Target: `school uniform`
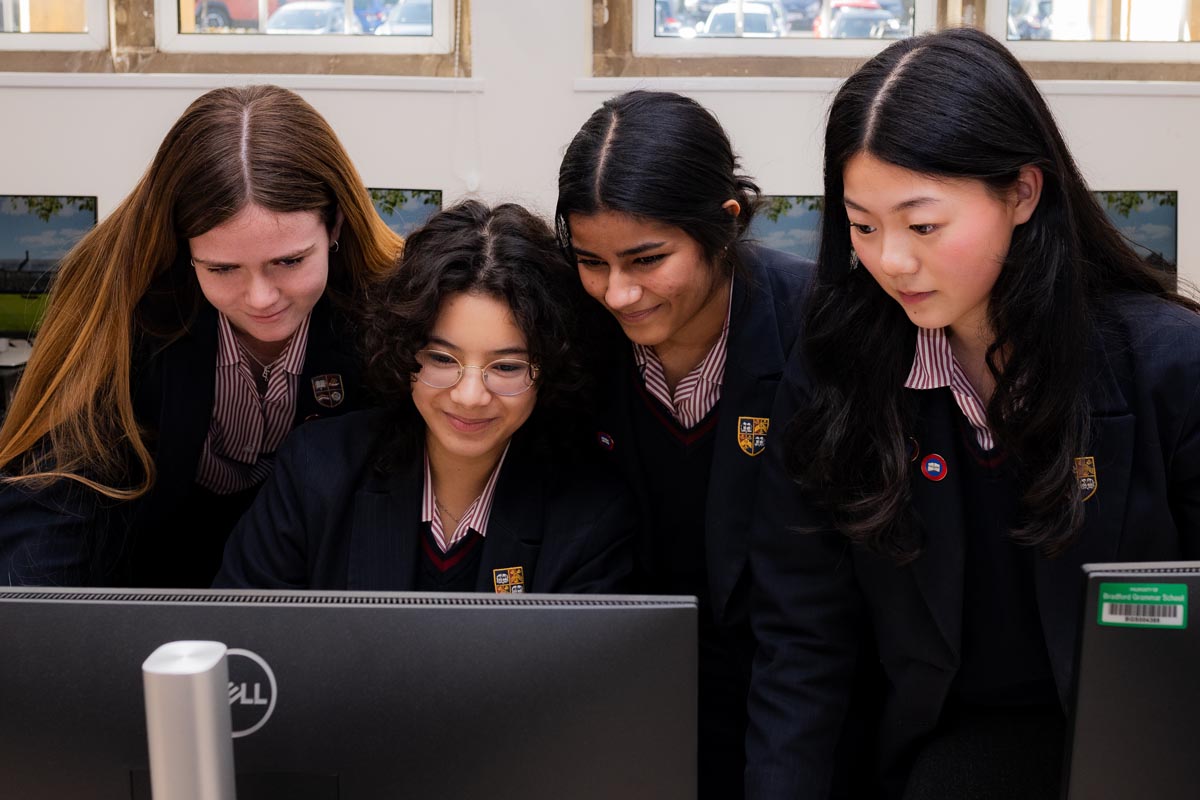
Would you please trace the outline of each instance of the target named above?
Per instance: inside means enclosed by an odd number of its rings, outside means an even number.
[[[928,786],[954,777],[923,768],[932,749],[943,771],[977,751],[983,769],[1007,781],[994,753],[1029,730],[1039,742],[1016,745],[1031,755],[1042,745],[1061,747],[1061,732],[1069,716],[1085,563],[1200,559],[1200,315],[1150,296],[1113,297],[1101,315],[1101,334],[1080,357],[1087,362],[1086,390],[1092,414],[1092,441],[1076,467],[1086,499],[1085,521],[1077,541],[1060,558],[1050,559],[1001,539],[997,530],[1015,516],[1013,468],[990,460],[949,388],[913,391],[916,415],[912,431],[911,500],[922,552],[903,567],[852,545],[799,497],[775,450],[763,475],[751,561],[756,582],[752,622],[760,643],[751,690],[746,794],[753,798],[829,797],[830,758],[846,713],[852,674],[863,657],[858,636],[870,627],[887,684],[878,722],[878,764],[862,763],[862,769],[878,770],[881,797],[937,796]],[[774,414],[781,421],[806,402],[812,383],[799,347],[790,361]],[[1001,717],[981,738],[974,733],[993,711]],[[921,786],[906,786],[914,760],[919,764]],[[959,738],[942,749],[948,730]],[[997,745],[971,751],[980,740]]]
[[[811,271],[811,263],[787,254],[753,246],[740,246],[739,255],[745,270],[733,278],[724,368],[717,404],[687,428],[649,390],[628,343],[623,341],[602,379],[597,435],[635,491],[642,521],[637,540],[638,592],[694,594],[700,598],[700,797],[735,797],[741,795],[746,691],[754,643],[748,625],[748,528],[754,512],[755,490],[763,454],[776,441],[777,429],[770,412],[786,359],[796,337],[803,293]]]
[[[257,484],[226,493],[211,492],[196,483],[213,416],[218,364],[218,313],[205,302],[184,335],[166,345],[147,337],[136,348],[131,378],[135,417],[143,428],[156,467],[155,483],[147,495],[126,504],[109,500],[70,480],[59,481],[40,492],[12,486],[0,487],[0,583],[70,585],[207,586],[216,571],[228,532],[255,496]],[[302,368],[297,378],[292,427],[314,418],[339,414],[366,405],[354,343],[342,318],[325,297],[312,310]]]
[[[424,459],[420,449],[395,467],[382,468],[380,458],[389,446],[390,412],[376,409],[302,427],[281,447],[275,469],[252,507],[231,534],[215,587],[406,591],[448,589],[429,568],[428,523],[423,521]],[[473,545],[474,574],[451,576],[452,589],[494,592],[614,593],[626,590],[632,569],[632,534],[636,517],[626,489],[616,478],[575,459],[568,467],[545,449],[524,429],[514,435],[497,476],[485,537]],[[443,561],[453,559],[453,550],[435,555]],[[472,541],[469,535],[454,546]]]

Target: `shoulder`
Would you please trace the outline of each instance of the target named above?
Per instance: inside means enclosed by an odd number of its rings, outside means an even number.
[[[1200,372],[1200,314],[1188,308],[1152,295],[1121,294],[1107,301],[1101,310],[1100,327],[1109,359],[1132,361],[1132,371],[1141,373],[1184,370],[1190,373]]]
[[[388,428],[390,417],[386,411],[378,409],[351,412],[340,416],[319,419],[303,423],[288,435],[280,452],[280,457],[294,459],[301,457],[311,462],[342,466],[358,465],[364,463],[374,454],[376,447]]]
[[[774,291],[789,294],[800,294],[805,291],[814,273],[815,267],[814,262],[792,254],[752,244],[743,244],[739,250],[739,255],[750,274],[757,284],[765,286]]]

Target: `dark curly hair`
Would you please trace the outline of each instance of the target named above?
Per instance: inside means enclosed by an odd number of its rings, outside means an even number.
[[[573,343],[578,309],[585,298],[572,270],[564,269],[563,256],[547,223],[517,204],[504,204],[491,208],[479,201],[468,200],[440,212],[408,237],[399,266],[367,304],[362,339],[368,382],[378,402],[395,413],[387,464],[398,464],[423,443],[425,426],[411,399],[412,375],[419,369],[415,354],[426,346],[445,299],[460,293],[479,293],[506,303],[527,342],[530,361],[538,366],[536,408],[525,427],[539,431],[546,440],[573,438],[573,433],[563,430],[585,401],[587,385],[581,352]]]

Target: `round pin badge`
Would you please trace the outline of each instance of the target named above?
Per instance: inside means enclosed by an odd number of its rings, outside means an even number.
[[[605,432],[597,432],[597,441],[599,445],[607,451],[611,451],[614,449],[615,443],[612,436]]]
[[[924,458],[921,464],[921,469],[922,473],[927,479],[937,482],[942,480],[946,477],[947,471],[947,464],[942,456],[935,454],[930,454]]]

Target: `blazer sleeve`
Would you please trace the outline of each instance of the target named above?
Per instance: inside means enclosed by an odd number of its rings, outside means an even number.
[[[42,489],[34,491],[15,484],[0,485],[0,585],[23,586],[39,585],[65,586],[115,585],[121,583],[121,555],[126,549],[124,507],[102,501],[96,493],[75,481],[60,480]]]
[[[829,798],[834,779],[835,753],[847,713],[863,629],[864,608],[854,576],[850,541],[832,529],[827,519],[804,502],[786,470],[781,436],[768,450],[759,485],[756,517],[751,535],[750,565],[752,576],[751,623],[757,643],[748,703],[746,797],[750,800]],[[786,369],[770,418],[790,421],[805,396],[805,373],[798,346]]]
[[[278,452],[275,465],[250,507],[235,527],[227,541],[221,567],[213,583],[214,588],[304,589],[308,586],[309,527],[316,511],[308,507],[314,478],[309,456],[311,448],[306,446],[306,430],[302,427],[290,434]]]

